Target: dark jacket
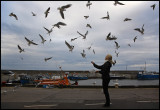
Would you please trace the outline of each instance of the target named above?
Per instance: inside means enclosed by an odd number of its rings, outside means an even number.
[[[106,79],[110,80],[110,74],[109,76],[110,70],[110,69],[112,65],[108,60],[107,62],[105,62],[102,66],[96,65],[94,62],[93,66],[98,69],[100,69],[102,70],[98,73],[102,74],[102,79]]]

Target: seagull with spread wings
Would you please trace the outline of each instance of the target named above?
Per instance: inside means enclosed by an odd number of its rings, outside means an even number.
[[[74,46],[69,44],[69,43],[65,41],[65,43],[69,49],[69,51],[71,51],[72,53],[72,51],[74,47]]]
[[[120,47],[116,41],[115,40],[116,48],[117,49]]]
[[[20,53],[25,51],[23,50],[25,49],[22,49],[19,45],[17,45]]]
[[[46,34],[49,34],[50,37],[50,33],[53,31],[52,28],[50,30],[44,27],[43,27],[48,33]]]
[[[72,4],[67,4],[69,5],[62,6],[57,8],[58,11],[59,9],[60,14],[63,19],[65,19],[63,11],[66,11],[66,8],[68,8],[72,6]]]
[[[30,46],[30,44],[37,45],[39,44],[34,43],[33,40],[30,40],[25,37],[26,41],[28,42],[28,46]]]
[[[50,57],[48,58],[43,59],[45,60],[46,63],[46,61],[51,59],[53,57]]]
[[[105,19],[110,20],[109,12],[107,10],[107,16],[106,17],[102,17],[101,19]]]
[[[11,17],[13,17],[11,16],[15,17],[16,20],[18,20],[18,16],[17,18],[16,14],[14,14],[13,12],[8,15]]]
[[[86,37],[88,33],[88,30],[85,34],[85,35],[82,34],[77,31],[77,33],[81,35],[83,38],[84,39],[86,39]]]
[[[55,27],[60,28],[60,24],[62,26],[66,26],[66,24],[62,22],[59,22],[57,23],[53,25],[52,24],[53,28]]]
[[[43,38],[43,36],[39,34],[39,35],[42,40],[41,44],[42,43],[43,43],[43,45],[46,40]]]
[[[86,58],[85,50],[84,49],[82,54],[81,52],[82,57],[85,58]]]
[[[116,37],[112,35],[112,37],[109,36],[111,36],[111,32],[107,35],[106,40],[116,40],[117,38]]]
[[[144,33],[144,27],[143,29],[144,25],[144,23],[141,29],[139,28],[137,28],[133,29],[139,32],[143,35]]]

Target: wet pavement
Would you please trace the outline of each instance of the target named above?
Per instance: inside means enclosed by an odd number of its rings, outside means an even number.
[[[103,107],[105,100],[103,92],[101,88],[44,88],[24,87],[15,88],[13,87],[1,87],[1,109],[159,109],[159,88],[109,88],[110,97],[111,101],[111,106],[109,107]]]

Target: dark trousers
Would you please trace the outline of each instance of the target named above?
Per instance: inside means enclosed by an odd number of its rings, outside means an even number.
[[[103,79],[102,86],[103,84],[103,91],[105,95],[106,100],[106,104],[109,105],[110,103],[110,98],[108,90],[108,86],[110,81],[110,79],[105,80],[107,79]]]

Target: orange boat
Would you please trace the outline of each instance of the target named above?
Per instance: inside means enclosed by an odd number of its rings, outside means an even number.
[[[39,80],[35,80],[33,81],[40,84],[38,85],[55,85],[59,86],[64,85],[62,86],[69,85],[70,85],[70,83],[67,77],[67,75],[65,75],[63,79],[47,79]]]

